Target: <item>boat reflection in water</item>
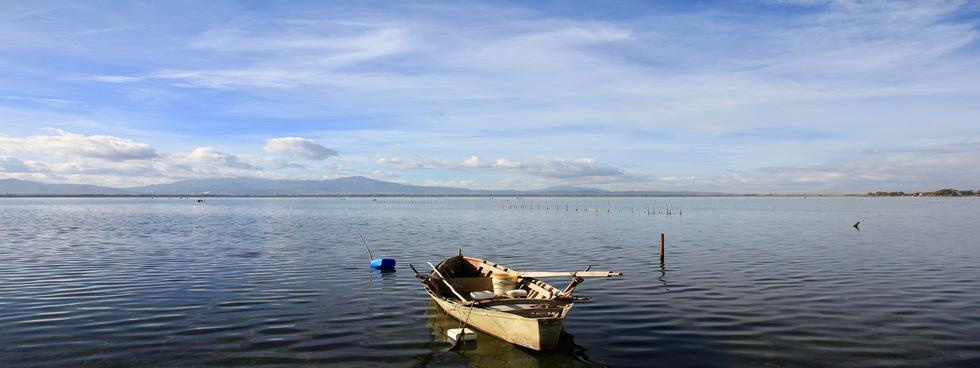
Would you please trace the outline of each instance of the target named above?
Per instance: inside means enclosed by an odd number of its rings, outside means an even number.
[[[426,311],[426,324],[431,333],[433,350],[429,353],[418,356],[418,367],[571,367],[604,366],[589,360],[585,353],[585,349],[574,344],[573,335],[563,332],[556,349],[548,351],[536,351],[518,346],[478,331],[476,341],[465,341],[453,350],[453,343],[448,340],[447,333],[449,329],[460,327],[460,322],[446,314],[434,300],[428,300]]]

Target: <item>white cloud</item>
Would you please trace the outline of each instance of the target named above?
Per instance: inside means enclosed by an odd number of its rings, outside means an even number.
[[[379,101],[399,115],[414,117],[420,101],[439,101],[458,121],[490,128],[513,128],[533,122],[537,126],[609,120],[621,124],[642,125],[674,115],[767,104],[889,95],[915,95],[926,89],[962,89],[972,85],[962,78],[977,80],[976,73],[951,72],[938,77],[953,83],[935,84],[936,73],[920,70],[923,63],[936,62],[977,38],[977,30],[968,22],[943,22],[959,8],[956,3],[914,6],[903,4],[835,4],[824,11],[792,18],[750,22],[741,17],[722,17],[710,13],[686,17],[657,17],[641,23],[616,23],[550,18],[493,23],[492,32],[471,34],[454,22],[406,21],[398,17],[362,20],[353,25],[328,19],[318,22],[237,21],[206,32],[190,43],[193,50],[211,53],[217,59],[229,53],[245,61],[215,68],[158,70],[146,76],[184,85],[208,88],[321,86],[303,93],[344,91],[344,104],[367,111]],[[679,70],[653,68],[633,60],[667,63],[690,61],[693,67]],[[376,60],[390,55],[401,55],[412,68],[398,68]],[[623,53],[608,53],[600,46],[609,44],[621,47]],[[689,119],[689,126],[706,126],[711,122]],[[683,44],[690,38],[702,49]]]
[[[479,168],[483,166],[481,159],[477,156],[473,155],[463,161],[462,165],[465,167],[472,168]]]
[[[459,179],[437,180],[427,179],[421,185],[428,186],[462,188],[476,190],[504,190],[515,189],[517,190],[536,189],[547,185],[531,184],[521,181],[508,179],[486,182],[470,179]]]
[[[885,186],[891,187],[895,190],[934,190],[936,186],[969,188],[980,187],[980,142],[950,144],[886,150],[870,150],[838,160],[821,164],[768,168],[759,170],[762,179],[772,181],[787,181],[800,184],[819,184],[818,189],[861,191],[875,189]]]
[[[883,149],[976,139],[980,72],[975,49],[980,31],[972,2],[825,2],[820,7],[788,10],[772,3],[754,7],[719,7],[709,11],[669,11],[669,15],[645,6],[624,6],[628,16],[551,13],[544,6],[418,5],[366,10],[367,6],[326,5],[259,12],[214,4],[211,12],[184,12],[187,27],[156,23],[158,7],[151,18],[122,8],[107,12],[94,6],[76,5],[69,20],[62,6],[15,6],[0,48],[24,55],[24,61],[42,57],[65,61],[84,54],[87,70],[108,70],[95,84],[74,62],[52,63],[52,68],[39,68],[16,60],[3,64],[28,82],[8,89],[31,98],[0,96],[0,120],[7,135],[21,137],[39,124],[83,131],[90,128],[120,136],[128,131],[170,130],[176,137],[199,117],[256,132],[256,125],[290,121],[289,133],[374,159],[374,164],[398,173],[397,169],[458,170],[465,178],[493,182],[506,174],[536,185],[573,183],[643,187],[646,185],[760,191],[861,188],[869,183],[972,183],[976,176],[970,158],[928,151],[909,158]],[[95,136],[55,137],[61,144],[0,136],[0,153],[19,157],[27,167],[87,175],[104,171],[177,178],[208,175],[286,175],[292,177],[373,172],[370,158],[342,168],[331,164],[342,158],[304,164],[306,171],[285,160],[324,157],[324,152],[303,148],[302,143],[265,151],[282,157],[258,157],[235,141],[241,131],[222,139],[196,128],[194,139],[152,141],[161,150],[213,145],[224,150],[201,155],[192,165],[191,153],[160,154]],[[100,117],[134,110],[128,118],[98,126]],[[65,76],[75,76],[71,88],[58,94]],[[573,159],[527,158],[542,154]],[[740,132],[763,134],[747,140]],[[803,143],[808,134],[825,137]]]
[[[264,148],[265,152],[272,153],[279,153],[284,154],[295,159],[312,160],[323,160],[338,154],[335,150],[330,149],[319,144],[312,140],[296,137],[283,137],[281,138],[272,138],[267,140]]]
[[[503,158],[499,158],[494,162],[494,167],[498,168],[513,169],[518,169],[523,167],[522,163],[508,159]]]
[[[244,161],[236,155],[218,151],[210,147],[199,147],[186,154],[179,154],[171,156],[178,162],[188,164],[197,167],[224,167],[240,169],[252,169],[257,167]]]
[[[346,176],[363,175],[399,182],[406,181],[391,173],[363,171],[340,164],[332,164],[328,161],[306,165],[292,163],[281,157],[259,155],[248,153],[231,153],[211,147],[198,147],[185,152],[155,153],[152,158],[123,160],[107,160],[104,153],[94,154],[90,152],[97,143],[112,142],[133,142],[129,140],[115,137],[87,136],[51,130],[52,134],[37,137],[21,138],[0,137],[2,150],[33,153],[37,160],[22,160],[16,157],[0,156],[0,172],[5,177],[14,177],[22,179],[118,186],[122,187],[151,184],[186,179],[218,177],[254,177],[274,179],[326,179]],[[299,157],[319,157],[323,152],[315,147],[311,148],[305,141],[287,140],[272,140],[271,151]],[[64,140],[80,141],[89,146],[66,148]],[[113,152],[104,147],[100,152]],[[42,152],[39,147],[49,147]]]
[[[427,168],[425,165],[414,161],[405,161],[398,157],[388,156],[380,157],[374,160],[374,163],[380,165],[386,165],[396,167],[402,169],[422,169]]]
[[[138,82],[143,80],[146,78],[134,76],[118,76],[104,75],[95,76],[91,77],[93,80],[105,82],[116,83]]]
[[[479,158],[473,156],[466,160],[462,163],[451,161],[418,156],[410,159],[405,159],[395,156],[382,156],[373,161],[375,164],[395,167],[400,169],[423,170],[448,170],[459,171],[482,167],[480,166],[468,166],[475,163],[479,165]]]
[[[314,59],[308,59],[307,63],[321,67],[345,65],[404,52],[411,48],[411,42],[403,29],[382,25],[368,26],[364,24],[354,26],[340,22],[312,22],[295,24],[267,20],[248,24],[235,24],[211,29],[190,43],[190,48],[218,52],[247,52],[306,53],[312,51],[323,52]]]
[[[59,129],[48,129],[49,134],[20,138],[0,136],[0,151],[45,154],[51,153],[63,156],[74,156],[101,159],[111,161],[117,161],[151,159],[159,156],[154,148],[147,144],[135,142],[127,139],[104,135],[84,135],[66,132]]]
[[[964,189],[980,189],[980,142],[963,142],[959,143],[944,144],[885,150],[870,150],[820,163],[759,168],[751,170],[738,170],[722,175],[690,177],[662,177],[657,180],[661,188],[670,189],[722,191],[740,193],[860,193],[877,190],[898,191],[929,191],[949,187]],[[658,186],[654,183],[645,183],[649,186]]]
[[[665,176],[663,177],[657,178],[657,180],[665,182],[674,182],[686,180],[687,181],[693,180],[696,178],[692,176],[683,177],[669,176]]]
[[[412,42],[404,30],[387,24],[353,24],[331,21],[303,22],[275,20],[251,21],[244,22],[239,20],[207,31],[190,42],[189,49],[217,54],[234,54],[247,65],[230,68],[182,69],[165,69],[141,75],[100,75],[92,78],[99,81],[114,83],[127,83],[160,80],[170,82],[177,86],[224,89],[238,86],[287,89],[308,85],[332,85],[357,76],[345,73],[330,72],[344,67],[406,52],[412,48]]]
[[[459,179],[461,180],[425,180],[423,184],[424,186],[447,187],[459,188],[476,189],[482,189],[480,183],[473,180]]]
[[[439,170],[470,171],[478,169],[514,171],[533,176],[546,178],[567,179],[598,177],[619,177],[624,178],[628,176],[623,170],[612,166],[602,164],[592,158],[558,158],[538,157],[522,160],[499,158],[492,165],[484,164],[478,156],[472,155],[461,163],[457,162],[420,157],[410,160],[406,160],[392,156],[385,156],[374,159],[375,164],[395,167],[400,169],[419,170]]]
[[[517,161],[503,158],[496,160],[494,167],[511,170],[519,170],[531,175],[552,178],[566,179],[588,177],[613,177],[624,176],[627,174],[622,170],[615,167],[601,164],[595,160],[590,158],[573,158],[575,159],[537,157],[537,158],[521,161]]]

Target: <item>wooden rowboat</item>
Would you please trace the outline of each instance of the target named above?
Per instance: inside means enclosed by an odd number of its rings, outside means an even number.
[[[563,329],[563,320],[573,305],[574,301],[588,299],[573,296],[572,293],[577,285],[583,281],[583,277],[601,277],[618,276],[622,273],[604,272],[533,272],[523,273],[486,260],[464,256],[460,253],[432,267],[431,271],[424,275],[416,273],[430,297],[449,315],[461,321],[466,325],[511,343],[535,350],[546,350],[556,348]],[[474,298],[473,292],[493,290],[493,274],[516,275],[516,290],[526,291],[526,296],[513,297],[504,295]],[[572,281],[563,291],[537,279],[535,275],[539,277],[571,277]]]

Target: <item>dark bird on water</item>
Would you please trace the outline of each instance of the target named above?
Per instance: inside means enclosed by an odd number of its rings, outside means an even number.
[[[859,229],[859,227],[860,221],[856,222],[853,226],[854,228]]]

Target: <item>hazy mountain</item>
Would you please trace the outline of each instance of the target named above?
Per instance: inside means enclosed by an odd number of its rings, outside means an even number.
[[[653,196],[676,197],[692,197],[715,196],[737,196],[738,194],[725,193],[719,192],[709,192],[687,191],[618,191],[614,192],[610,192],[610,195],[623,196]]]
[[[0,179],[0,195],[112,195],[129,194],[129,192],[123,189],[81,184],[51,184],[15,179]]]
[[[538,194],[561,195],[606,195],[612,192],[595,188],[571,186],[566,185],[562,186],[556,186],[534,190],[528,191],[528,193]]]
[[[702,196],[727,195],[723,193],[689,192],[683,191],[609,191],[593,188],[570,186],[559,186],[527,191],[505,190],[475,190],[446,187],[434,187],[399,184],[357,176],[327,180],[275,180],[251,178],[225,178],[184,180],[171,183],[128,188],[114,188],[91,185],[69,184],[49,184],[13,179],[0,180],[0,195],[260,195],[344,195],[349,194],[376,195],[522,195],[535,196],[550,195],[573,196]]]
[[[327,180],[274,180],[250,178],[226,178],[187,180],[170,183],[128,188],[114,188],[91,185],[67,184],[48,184],[37,182],[13,179],[0,180],[0,195],[200,195],[204,194],[215,195],[303,195],[356,194],[400,194],[415,195],[438,194],[472,194],[479,193],[468,189],[406,185],[376,180],[358,176]]]
[[[143,194],[160,194],[169,195],[192,194],[231,195],[308,195],[333,194],[471,194],[472,190],[456,188],[406,185],[382,181],[357,176],[328,180],[277,180],[246,178],[228,178],[187,180],[170,183],[131,188],[127,191]]]

